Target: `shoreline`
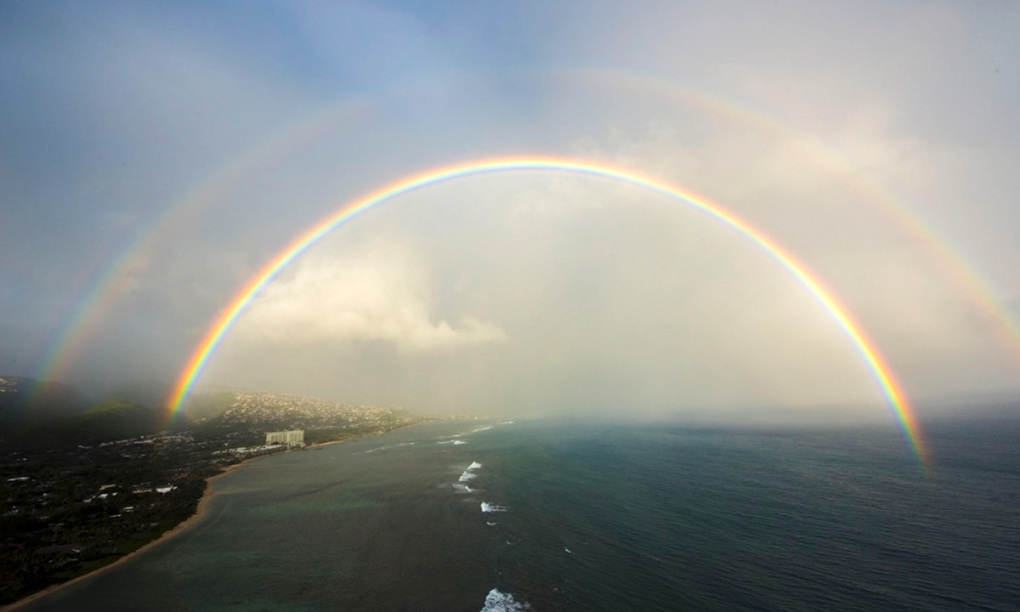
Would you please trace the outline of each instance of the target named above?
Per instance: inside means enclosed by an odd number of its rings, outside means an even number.
[[[207,478],[205,488],[194,513],[155,539],[103,566],[65,582],[51,585],[39,591],[0,608],[0,612],[9,612],[23,607],[37,600],[50,595],[87,579],[95,577],[113,568],[125,563],[139,555],[179,535],[189,529],[204,517],[208,503],[213,495],[212,482],[232,472],[258,460],[281,453],[275,453],[248,458],[236,464],[229,465],[220,472]]]
[[[357,436],[352,438],[322,442],[296,449],[289,449],[281,453],[274,453],[247,458],[238,463],[227,466],[222,471],[207,478],[205,488],[193,514],[153,540],[107,564],[65,582],[54,584],[0,608],[0,612],[11,612],[87,579],[93,578],[131,560],[151,549],[185,532],[204,518],[209,500],[213,497],[213,482],[236,470],[262,459],[300,450],[309,450],[346,442],[368,436]],[[398,428],[383,433],[388,433]]]

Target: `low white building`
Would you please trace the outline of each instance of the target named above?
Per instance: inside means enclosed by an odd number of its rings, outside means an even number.
[[[266,445],[277,444],[285,444],[289,446],[304,446],[304,430],[291,430],[293,431],[271,432],[266,434]]]

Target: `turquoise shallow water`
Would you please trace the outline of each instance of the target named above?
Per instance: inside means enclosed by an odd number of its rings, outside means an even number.
[[[666,610],[689,609],[772,610],[1015,610],[1020,597],[1020,437],[1014,424],[933,428],[930,433],[936,477],[926,479],[895,432],[882,430],[772,432],[694,430],[671,426],[617,426],[535,421],[499,424],[449,423],[406,428],[384,436],[267,458],[219,479],[206,516],[193,529],[126,564],[38,602],[28,610],[483,610]]]

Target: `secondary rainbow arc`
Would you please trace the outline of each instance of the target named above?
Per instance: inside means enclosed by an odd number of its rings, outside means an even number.
[[[136,237],[116,253],[103,270],[94,271],[91,287],[68,305],[58,330],[38,358],[33,377],[39,380],[65,379],[114,302],[130,291],[133,271],[146,269],[158,246],[171,244],[198,212],[245,182],[245,177],[272,163],[288,152],[301,148],[340,118],[345,125],[373,111],[380,99],[368,96],[339,100],[300,117],[281,128],[271,130],[235,158],[188,190],[160,216],[137,230]],[[621,90],[644,90],[664,100],[677,101],[710,117],[736,121],[759,134],[777,134],[797,140],[798,159],[814,167],[837,173],[847,185],[888,214],[889,218],[917,237],[934,258],[940,261],[965,295],[969,295],[1003,333],[998,338],[1020,364],[1020,325],[989,281],[966,258],[903,201],[873,179],[861,174],[834,149],[795,129],[762,110],[750,107],[746,102],[657,75],[582,67],[578,68],[522,71],[520,75],[546,75],[561,81],[572,79],[602,81]]]
[[[613,180],[639,187],[683,203],[711,216],[750,240],[780,264],[801,283],[834,320],[857,350],[878,386],[922,468],[927,470],[928,458],[917,419],[901,386],[884,359],[858,323],[830,290],[803,264],[771,238],[745,221],[711,201],[648,176],[601,164],[568,159],[544,158],[513,158],[477,161],[434,169],[399,180],[346,205],[307,230],[281,251],[244,285],[232,301],[222,310],[190,357],[167,400],[171,417],[179,412],[211,357],[230,329],[258,293],[299,256],[340,225],[385,202],[418,189],[463,177],[491,173],[531,171],[554,171]]]

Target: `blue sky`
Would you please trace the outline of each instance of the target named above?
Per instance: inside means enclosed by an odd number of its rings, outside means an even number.
[[[741,216],[791,250],[847,304],[914,398],[927,400],[1017,393],[1018,349],[1001,315],[1020,315],[1017,233],[1020,142],[1020,8],[1009,2],[779,2],[235,3],[11,3],[0,9],[0,260],[0,374],[38,375],[62,337],[72,340],[54,375],[98,387],[174,377],[215,314],[274,253],[337,206],[399,178],[440,165],[508,155],[545,155],[597,161],[648,174],[702,194]],[[570,409],[696,416],[755,414],[782,419],[884,417],[875,385],[831,320],[775,264],[701,217],[626,189],[563,176],[475,178],[409,195],[334,233],[268,288],[212,361],[203,383],[297,392],[427,409]],[[83,318],[82,306],[109,269],[128,258],[99,309]],[[949,262],[889,205],[892,199],[958,258]],[[990,289],[992,302],[973,293],[975,281]]]

